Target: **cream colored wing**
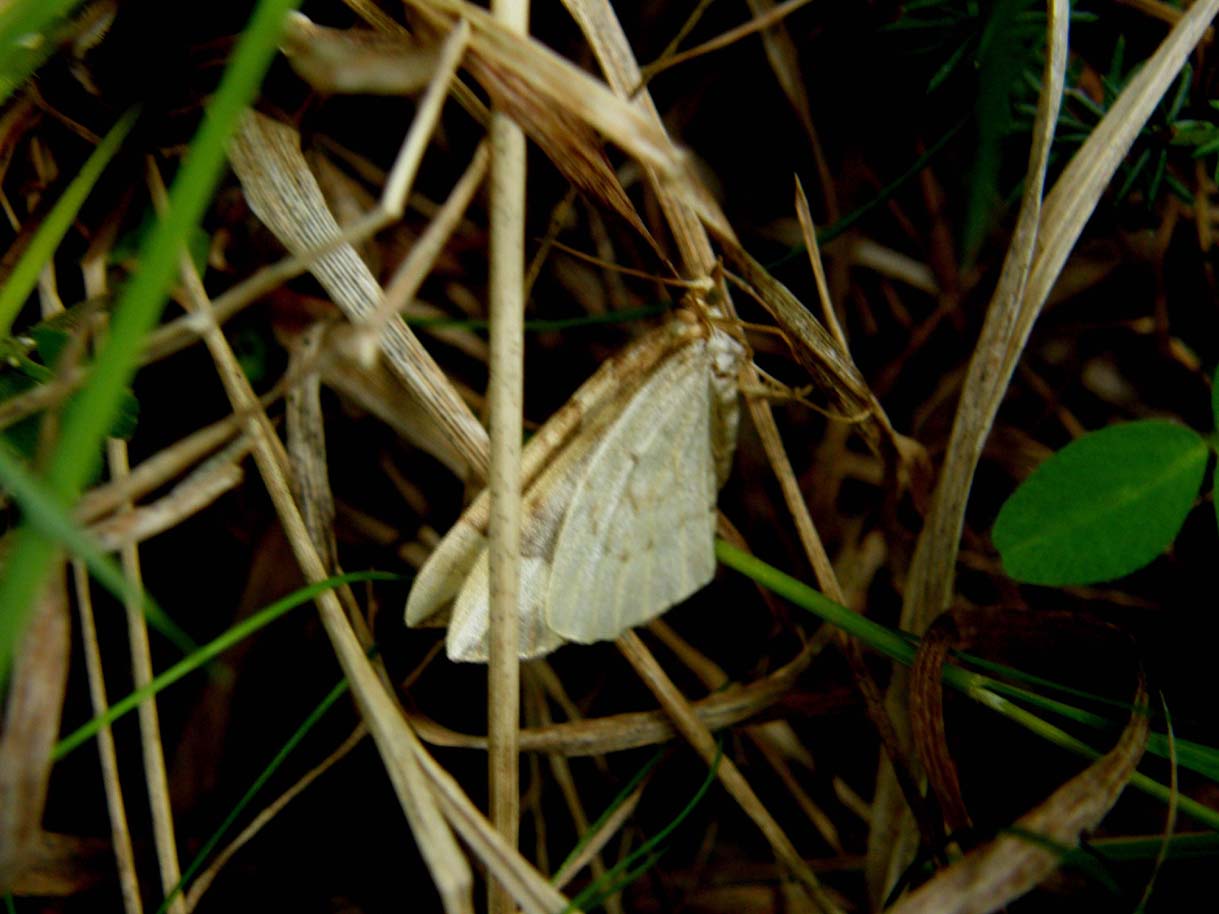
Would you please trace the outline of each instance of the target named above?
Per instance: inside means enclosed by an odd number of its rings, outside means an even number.
[[[520,624],[519,656],[524,659],[542,656],[560,645],[564,640],[550,630],[546,622],[545,603],[555,542],[575,488],[592,453],[596,429],[589,429],[593,433],[575,437],[554,455],[552,462],[528,489],[523,498],[519,604]],[[488,654],[489,598],[489,568],[485,537],[479,536],[480,547],[467,574],[456,582],[460,587],[452,610],[446,644],[447,655],[454,661],[486,662]],[[420,580],[431,563],[430,559],[420,574]]]
[[[459,592],[486,547],[486,537],[463,514],[424,563],[413,582],[406,605],[405,617],[408,625],[417,626],[443,623],[443,611]]]
[[[714,574],[716,472],[712,453],[711,354],[706,340],[699,340],[673,352],[638,391],[603,438],[584,471],[558,535],[550,577],[546,611],[550,629],[571,640],[587,642],[617,638],[624,630],[653,618],[705,585]]]

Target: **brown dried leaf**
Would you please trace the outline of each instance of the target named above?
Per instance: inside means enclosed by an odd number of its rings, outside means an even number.
[[[592,128],[566,111],[540,98],[525,81],[493,61],[471,55],[466,67],[492,98],[495,107],[509,115],[539,147],[571,183],[594,200],[618,213],[660,254],[659,246],[644,224],[607,158],[600,138]]]
[[[1033,889],[1059,866],[1063,848],[1075,847],[1083,832],[1093,829],[1116,802],[1142,756],[1149,730],[1145,682],[1140,670],[1133,713],[1116,747],[1062,786],[1034,810],[1017,820],[1003,836],[972,852],[899,901],[891,910],[893,914],[986,914]]]
[[[51,765],[51,754],[58,734],[67,676],[69,645],[69,620],[63,574],[52,575],[28,626],[14,664],[5,711],[3,733],[0,737],[0,892],[10,891],[27,879],[38,855]]]
[[[300,13],[294,12],[287,17],[281,41],[281,49],[298,75],[319,91],[338,94],[353,93],[395,95],[417,93],[427,87],[435,72],[439,50],[433,45],[421,45],[400,34],[391,35],[368,29],[335,29],[317,25]]]
[[[922,639],[910,675],[910,720],[915,746],[931,787],[939,803],[949,834],[958,833],[970,827],[971,821],[964,804],[956,768],[948,749],[944,719],[942,669],[958,635],[952,615],[946,613],[938,617]]]

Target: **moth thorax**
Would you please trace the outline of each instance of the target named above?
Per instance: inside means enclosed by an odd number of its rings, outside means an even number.
[[[692,326],[697,326],[700,322],[699,315],[689,306],[683,305],[675,309],[674,314],[675,319],[685,325]]]
[[[740,368],[746,356],[745,350],[741,343],[726,332],[718,330],[711,333],[707,345],[710,356],[712,373],[718,379],[729,381],[734,385],[733,393],[735,396],[735,385]]]

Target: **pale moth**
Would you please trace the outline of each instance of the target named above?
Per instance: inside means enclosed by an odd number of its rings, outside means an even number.
[[[730,470],[738,426],[738,376],[746,351],[731,335],[684,310],[604,363],[524,447],[519,656],[524,659],[542,656],[567,641],[586,643],[612,639],[662,613],[706,585],[713,576],[717,494]],[[448,614],[447,654],[454,661],[486,662],[488,651],[488,556],[486,532],[490,498],[485,490],[474,500],[423,565],[409,595],[405,618],[409,625],[442,624]]]

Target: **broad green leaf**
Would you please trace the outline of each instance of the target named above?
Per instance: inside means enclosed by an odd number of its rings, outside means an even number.
[[[1009,575],[1023,582],[1056,586],[1086,584],[1122,577],[1150,563],[1173,541],[1194,501],[1207,463],[1209,450],[1202,438],[1189,429],[1165,421],[1149,420],[1111,427],[1080,438],[1050,458],[1031,475],[1004,504],[991,534]]]

